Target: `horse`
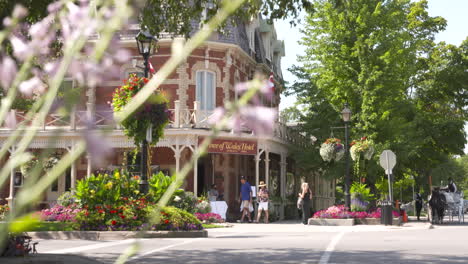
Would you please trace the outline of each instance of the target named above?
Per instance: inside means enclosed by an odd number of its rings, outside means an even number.
[[[443,223],[444,213],[447,207],[447,203],[445,195],[437,188],[435,188],[432,192],[432,193],[429,199],[429,204],[431,211],[431,222],[435,224],[441,224]]]

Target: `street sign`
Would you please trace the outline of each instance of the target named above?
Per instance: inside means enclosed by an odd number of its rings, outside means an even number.
[[[387,175],[388,174],[392,174],[392,170],[396,164],[396,155],[390,150],[384,150],[380,156],[380,164],[385,170]]]

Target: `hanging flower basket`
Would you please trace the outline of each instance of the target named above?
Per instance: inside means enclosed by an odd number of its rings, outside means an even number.
[[[135,111],[132,115],[121,123],[124,128],[124,133],[129,137],[133,138],[136,145],[140,145],[144,139],[148,139],[147,134],[147,129],[151,128],[150,132],[151,136],[149,142],[151,144],[157,143],[162,136],[165,127],[169,121],[170,117],[170,113],[168,109],[168,101],[160,91],[155,91],[140,108]],[[132,73],[129,78],[124,81],[124,85],[114,90],[112,103],[113,111],[118,112],[122,110],[145,85],[149,80],[146,78],[139,77]]]
[[[338,160],[342,159],[345,153],[343,145],[341,144],[341,140],[336,138],[328,138],[321,146],[320,150],[320,154],[323,160],[329,162],[333,160],[340,161]]]
[[[59,154],[55,153],[44,160],[43,165],[44,170],[47,171],[51,169],[59,162],[60,158]]]
[[[354,141],[351,144],[350,152],[352,160],[354,161],[358,160],[361,154],[362,154],[365,159],[370,160],[372,157],[374,153],[375,149],[374,149],[372,141],[368,140],[367,139],[366,137],[362,137],[360,140]]]
[[[32,169],[37,165],[39,161],[38,160],[36,157],[33,157],[31,160],[25,163],[20,166],[20,170],[23,176],[27,176]]]

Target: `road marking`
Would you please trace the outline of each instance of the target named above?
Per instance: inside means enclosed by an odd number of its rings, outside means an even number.
[[[347,231],[343,231],[334,236],[330,243],[328,245],[320,259],[319,264],[327,264],[330,258],[333,251],[334,251],[335,247],[339,242],[342,238],[346,232]]]
[[[197,241],[209,239],[209,237],[207,238],[196,238],[188,240],[183,241],[183,242],[159,248],[139,254],[128,259],[128,261],[132,261],[158,252],[164,251],[171,248],[183,245],[192,243]],[[223,237],[230,236],[241,234],[246,232],[244,231],[240,232],[230,233],[213,237],[216,238]]]
[[[79,252],[107,247],[116,246],[116,245],[127,244],[132,243],[137,241],[137,239],[127,239],[129,240],[124,240],[113,242],[105,242],[99,243],[83,246],[64,249],[45,252],[43,253],[48,254],[63,254]],[[147,240],[149,239],[145,239],[143,240]]]

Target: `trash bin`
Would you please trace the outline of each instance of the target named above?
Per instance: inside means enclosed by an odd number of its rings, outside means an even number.
[[[392,225],[392,213],[393,209],[392,205],[390,201],[383,201],[381,204],[381,224],[388,225]]]

